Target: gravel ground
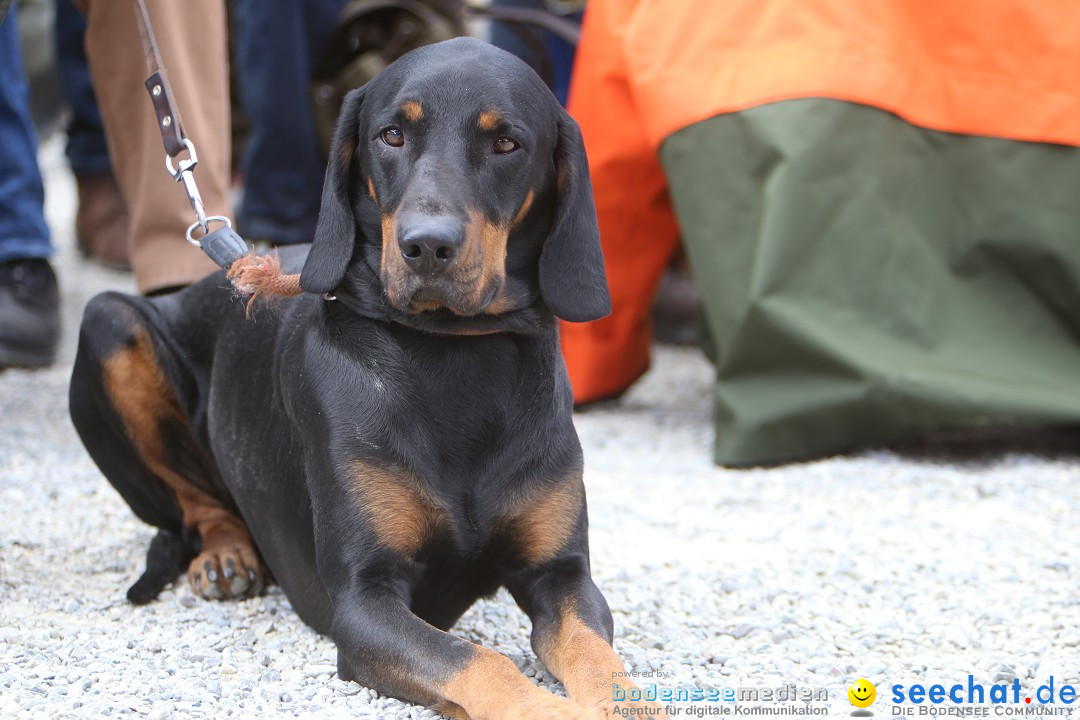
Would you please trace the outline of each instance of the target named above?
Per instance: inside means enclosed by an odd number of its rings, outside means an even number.
[[[1075,457],[985,446],[971,453],[875,451],[770,469],[730,471],[711,465],[710,368],[697,351],[659,349],[650,374],[621,402],[578,415],[577,422],[586,453],[594,573],[615,614],[617,649],[634,670],[660,673],[659,686],[766,689],[788,683],[829,692],[829,700],[813,704],[835,716],[850,714],[846,686],[861,676],[878,685],[877,715],[890,715],[888,686],[960,682],[1006,683],[1017,677],[1028,695],[1047,681],[1080,685],[1080,525],[1080,470]],[[336,679],[334,645],[302,624],[278,589],[250,602],[197,602],[182,583],[145,608],[126,605],[123,593],[138,575],[152,530],[136,521],[84,452],[67,418],[66,390],[79,314],[88,296],[104,288],[131,288],[130,278],[91,266],[74,256],[71,226],[74,188],[55,142],[42,150],[49,177],[49,214],[57,239],[65,316],[65,340],[57,367],[42,372],[0,371],[0,718],[129,716],[148,717],[435,717],[433,713]],[[504,592],[470,610],[454,632],[503,652],[546,688],[559,689],[528,649],[528,621]],[[742,705],[778,708],[785,703],[749,702]]]

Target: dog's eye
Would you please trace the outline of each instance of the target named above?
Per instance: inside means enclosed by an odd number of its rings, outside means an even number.
[[[496,140],[493,147],[494,152],[500,154],[504,154],[512,152],[520,146],[516,142],[506,137],[503,137]]]
[[[400,128],[396,127],[389,127],[380,132],[380,137],[384,143],[392,147],[401,147],[404,143],[404,135]]]

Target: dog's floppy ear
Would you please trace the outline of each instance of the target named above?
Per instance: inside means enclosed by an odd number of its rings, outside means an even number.
[[[557,181],[556,214],[551,231],[544,244],[539,263],[539,281],[542,298],[555,315],[567,321],[582,322],[599,319],[611,313],[611,303],[607,286],[595,208],[584,145],[578,124],[565,112],[560,109],[555,157]]]
[[[301,273],[300,284],[305,291],[319,294],[332,292],[341,282],[351,259],[356,240],[357,228],[351,204],[350,175],[359,140],[359,117],[365,89],[360,87],[346,95],[331,144],[325,177],[320,211],[313,244]]]

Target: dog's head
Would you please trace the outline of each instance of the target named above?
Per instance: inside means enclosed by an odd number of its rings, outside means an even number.
[[[369,293],[366,302],[389,304],[393,315],[470,318],[499,316],[543,303],[557,316],[570,321],[586,321],[605,316],[610,308],[586,158],[579,129],[535,73],[516,57],[477,40],[461,38],[411,51],[345,99],[330,153],[316,237],[301,276],[301,287],[313,293],[333,292],[345,283],[352,292]]]

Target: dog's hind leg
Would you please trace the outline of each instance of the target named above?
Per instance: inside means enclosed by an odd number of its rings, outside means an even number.
[[[212,599],[258,594],[264,586],[263,570],[251,535],[227,496],[214,461],[194,436],[187,411],[181,404],[178,385],[188,383],[157,328],[147,320],[148,307],[145,300],[106,293],[93,299],[86,308],[69,396],[72,419],[88,451],[107,478],[141,520],[162,529],[149,548],[146,573],[129,590],[129,599],[135,603],[151,601],[189,559],[188,577],[194,593]]]

